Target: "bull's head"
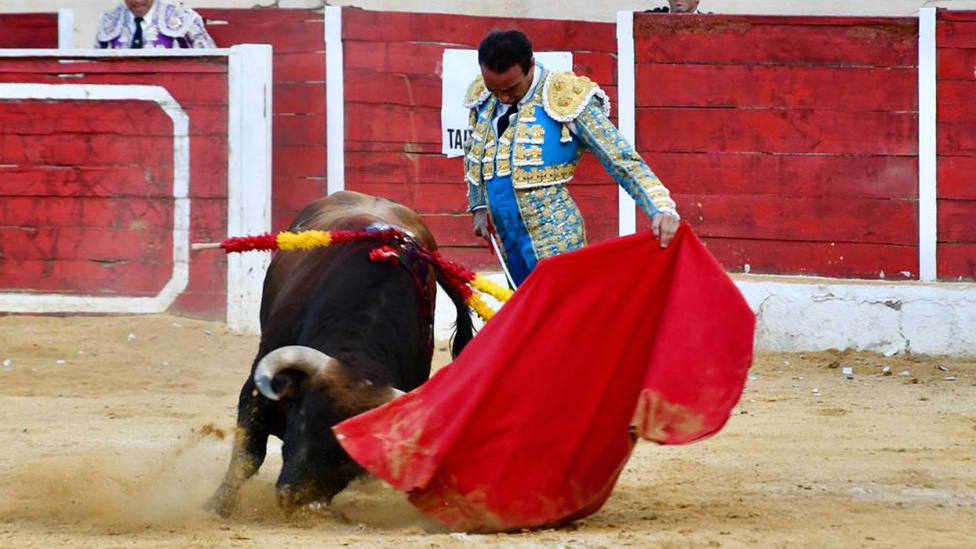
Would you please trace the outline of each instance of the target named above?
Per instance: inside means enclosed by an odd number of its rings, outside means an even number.
[[[283,464],[276,486],[278,504],[288,512],[299,505],[323,500],[328,502],[362,471],[339,445],[331,428],[336,423],[392,400],[403,393],[393,387],[376,385],[349,372],[338,360],[310,347],[300,346],[287,346],[275,350],[261,359],[254,369],[253,378],[255,385],[264,396],[286,407],[282,454]]]

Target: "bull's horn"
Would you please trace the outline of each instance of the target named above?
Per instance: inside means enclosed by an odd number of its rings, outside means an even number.
[[[266,397],[272,400],[279,400],[280,396],[273,390],[272,381],[276,375],[287,369],[293,369],[304,372],[311,377],[339,364],[337,360],[322,352],[306,346],[293,345],[279,348],[269,353],[262,358],[254,369],[253,378],[258,390]]]

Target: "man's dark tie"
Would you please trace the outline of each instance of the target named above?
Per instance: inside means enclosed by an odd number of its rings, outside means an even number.
[[[132,39],[131,48],[138,49],[143,48],[143,33],[141,25],[143,18],[141,17],[135,17],[136,28]]]
[[[501,136],[509,126],[509,118],[511,114],[515,111],[515,105],[508,105],[506,110],[498,120],[498,136]]]

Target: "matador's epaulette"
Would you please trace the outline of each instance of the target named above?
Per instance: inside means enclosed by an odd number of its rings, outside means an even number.
[[[479,75],[475,79],[469,86],[465,94],[463,102],[463,106],[470,109],[478,107],[490,96],[490,92],[487,88],[484,82],[483,76]]]
[[[543,92],[543,106],[548,115],[555,120],[563,123],[573,121],[583,110],[594,95],[599,99],[604,113],[609,117],[610,107],[609,98],[597,84],[585,76],[577,75],[571,72],[554,71],[549,74],[544,85]]]
[[[161,2],[157,2],[157,9],[162,10],[158,17],[159,31],[165,35],[174,38],[181,38],[185,36],[193,24],[195,19],[199,19],[199,16],[193,12],[186,6],[179,2],[169,0],[165,0]]]

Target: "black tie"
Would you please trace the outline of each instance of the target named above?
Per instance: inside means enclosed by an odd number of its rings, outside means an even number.
[[[141,25],[143,18],[141,17],[135,17],[136,28],[130,48],[139,49],[143,48],[143,33]]]
[[[509,117],[513,113],[515,109],[515,105],[508,105],[506,110],[498,120],[498,136],[501,136],[509,126]]]

